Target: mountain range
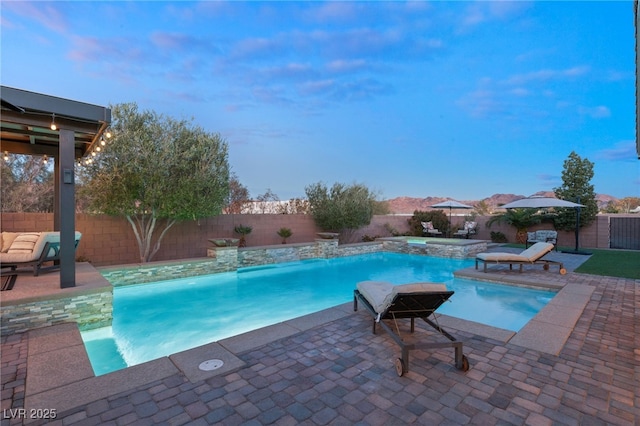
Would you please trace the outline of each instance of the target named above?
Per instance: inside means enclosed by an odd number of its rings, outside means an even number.
[[[413,214],[415,210],[424,211],[429,211],[432,205],[449,200],[451,198],[441,197],[433,197],[419,198],[403,196],[387,200],[388,205],[391,213],[396,214]],[[468,205],[474,206],[480,202],[484,202],[491,212],[500,206],[519,199],[526,198],[524,195],[510,194],[494,194],[492,196],[478,200],[455,200]],[[596,198],[599,208],[604,209],[610,202],[616,202],[618,199],[612,196],[597,193]],[[553,191],[541,191],[532,195],[537,196],[556,197]]]

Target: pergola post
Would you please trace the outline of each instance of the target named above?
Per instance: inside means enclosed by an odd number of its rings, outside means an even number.
[[[75,138],[74,131],[60,128],[59,135],[59,155],[56,162],[56,171],[55,175],[59,196],[59,201],[55,207],[54,219],[55,225],[59,225],[60,239],[60,288],[75,287],[76,282],[75,275],[75,188],[74,165],[75,161],[74,150],[74,144]]]

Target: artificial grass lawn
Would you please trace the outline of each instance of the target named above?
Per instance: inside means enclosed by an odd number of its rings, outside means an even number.
[[[575,272],[596,275],[610,276],[617,277],[635,279],[640,279],[640,251],[630,251],[608,250],[588,249],[589,252],[593,253],[591,257],[576,269]]]
[[[640,279],[640,251],[612,250],[592,249],[584,248],[583,250],[593,254],[586,261],[575,270],[575,272],[596,275],[635,279]],[[508,246],[521,248],[524,249],[524,245],[520,244],[508,244]],[[559,247],[559,251],[566,250],[572,250],[575,248],[563,247]]]

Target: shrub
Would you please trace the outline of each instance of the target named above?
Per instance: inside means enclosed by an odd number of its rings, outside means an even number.
[[[495,243],[504,243],[508,242],[508,241],[505,235],[501,232],[492,231],[490,234],[491,241]]]
[[[423,232],[423,228],[421,222],[432,222],[434,227],[445,234],[449,231],[449,220],[447,216],[443,211],[439,210],[428,211],[428,212],[415,210],[413,216],[408,221],[410,229],[410,235],[417,236],[422,236]]]

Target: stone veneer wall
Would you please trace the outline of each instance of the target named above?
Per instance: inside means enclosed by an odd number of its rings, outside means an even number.
[[[0,334],[7,335],[24,332],[29,330],[67,322],[76,322],[81,330],[86,330],[108,326],[112,324],[113,302],[113,288],[93,293],[55,299],[39,300],[13,305],[2,306],[2,312],[0,330]]]
[[[220,250],[218,256],[219,257],[194,260],[167,262],[152,262],[142,265],[129,266],[122,268],[100,268],[99,271],[114,287],[160,281],[181,278],[233,271],[237,270],[236,250]]]
[[[425,245],[417,244],[409,244],[404,240],[400,238],[382,238],[383,251],[395,252],[407,254],[415,254],[462,259],[472,257],[479,253],[487,250],[487,241],[473,240],[469,243],[461,239],[459,244],[445,244],[429,243]]]
[[[311,243],[304,243],[245,248],[231,247],[217,247],[208,249],[208,258],[186,261],[158,262],[121,268],[101,268],[100,272],[114,287],[217,273],[234,271],[240,268],[317,258],[323,259],[380,252],[384,251],[455,258],[465,258],[487,249],[486,242],[479,241],[454,245],[438,244],[419,245],[409,244],[402,238],[385,238],[373,242],[339,245],[338,240],[318,239]]]

